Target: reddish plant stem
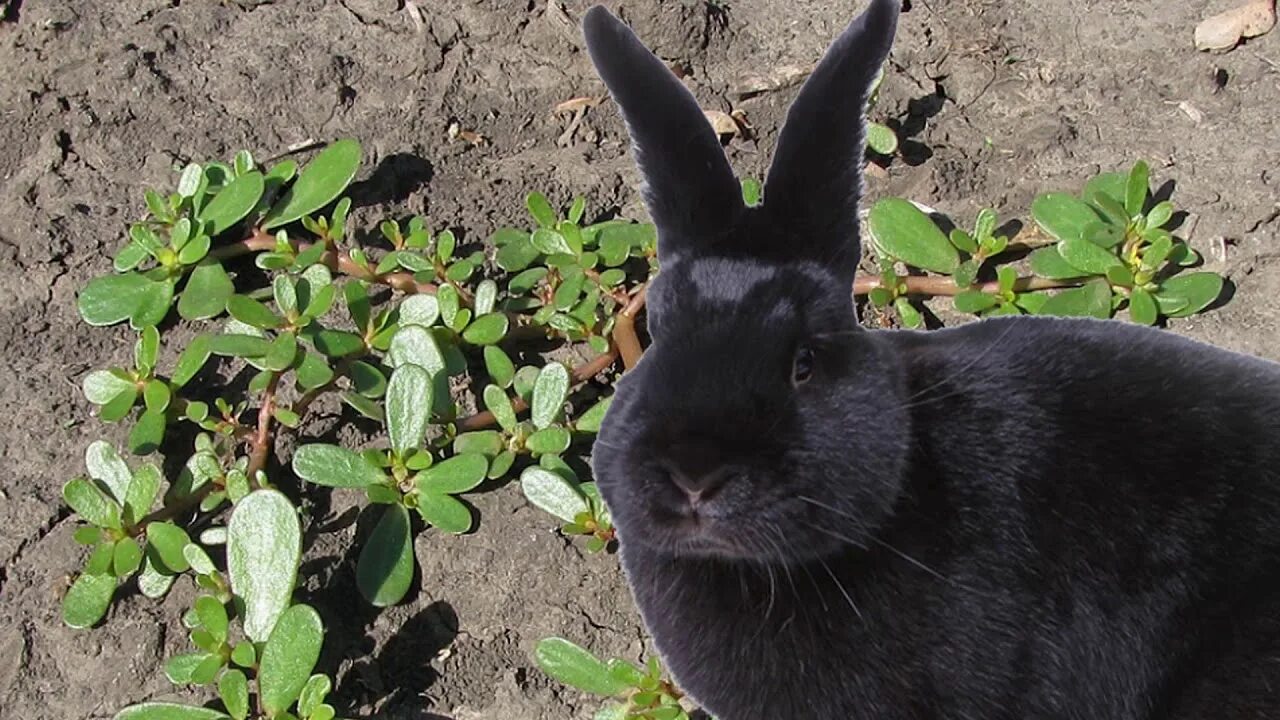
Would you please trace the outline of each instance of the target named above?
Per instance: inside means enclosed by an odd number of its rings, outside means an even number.
[[[635,366],[643,352],[635,328],[635,321],[636,317],[645,304],[648,286],[647,282],[641,285],[617,317],[612,334],[613,344],[617,349],[622,358],[625,368],[629,370]]]
[[[959,288],[949,276],[908,276],[900,279],[907,287],[906,295],[953,296],[967,289],[975,289],[995,294],[999,289],[998,282],[994,281],[976,284],[971,288]],[[1082,284],[1082,280],[1054,280],[1032,276],[1018,278],[1014,285],[1014,290],[1021,291],[1077,287]],[[855,296],[868,294],[871,290],[884,286],[881,277],[874,275],[861,275],[856,277],[853,286],[853,292]]]
[[[573,385],[577,386],[589,380],[612,365],[618,358],[617,348],[611,347],[608,352],[603,353],[589,362],[572,370]],[[454,423],[459,432],[466,432],[483,429],[492,425],[496,424],[496,419],[490,411],[483,411],[463,418]],[[512,406],[516,413],[522,412],[528,408],[528,404],[521,398],[517,397],[512,400]]]
[[[329,250],[322,256],[321,261],[332,270],[363,280],[386,285],[402,292],[434,294],[438,288],[436,284],[419,282],[408,272],[398,272],[379,274],[359,265],[344,251]],[[271,252],[277,247],[277,238],[256,227],[250,236],[236,243],[215,249],[210,255],[217,258],[229,258],[257,252]],[[295,252],[300,253],[312,247],[312,243],[289,241]]]
[[[273,373],[262,396],[262,403],[259,409],[257,429],[251,444],[250,460],[246,473],[251,483],[256,483],[255,478],[258,471],[264,470],[267,462],[272,444],[272,434],[273,414],[275,407],[275,398],[280,376]]]

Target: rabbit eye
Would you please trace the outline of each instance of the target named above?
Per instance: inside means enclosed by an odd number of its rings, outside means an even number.
[[[793,373],[792,378],[793,384],[798,385],[805,383],[812,377],[813,370],[814,356],[813,352],[809,347],[802,346],[797,350],[793,364]]]

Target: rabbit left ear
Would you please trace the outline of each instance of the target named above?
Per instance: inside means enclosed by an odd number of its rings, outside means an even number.
[[[659,233],[659,252],[666,259],[709,248],[728,233],[744,206],[739,183],[734,177],[719,141],[691,92],[630,30],[600,5],[588,10],[583,21],[587,50],[598,72],[621,111],[629,130],[637,160],[646,183],[645,200]]]

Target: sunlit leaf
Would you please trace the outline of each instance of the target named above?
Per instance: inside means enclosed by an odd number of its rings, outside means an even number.
[[[1137,324],[1148,325],[1154,325],[1158,318],[1158,310],[1155,299],[1149,292],[1142,288],[1135,288],[1131,293],[1129,299],[1129,312],[1131,320]]]
[[[1057,251],[1068,264],[1085,274],[1098,275],[1104,275],[1111,268],[1122,264],[1121,260],[1111,251],[1083,239],[1061,241],[1057,246]]]
[[[166,427],[166,418],[163,410],[148,410],[143,412],[129,434],[128,443],[130,451],[135,455],[144,456],[156,451],[163,440]]]
[[[82,381],[82,390],[89,401],[97,405],[104,405],[121,393],[131,390],[136,391],[136,383],[125,376],[123,371],[118,370],[99,370],[89,373]]]
[[[999,298],[991,294],[978,290],[966,290],[956,295],[953,300],[955,308],[958,312],[973,313],[978,313],[993,307],[999,303]]]
[[[1064,316],[1088,316],[1105,319],[1111,316],[1111,287],[1105,280],[1098,279],[1090,282],[1081,287],[1062,291],[1045,301],[1038,314]]]
[[[1164,312],[1167,316],[1177,318],[1187,317],[1201,311],[1218,299],[1222,292],[1224,284],[1223,277],[1212,272],[1198,272],[1174,277],[1164,281],[1157,292],[1157,297],[1177,298],[1187,303],[1178,310]]]
[[[247,216],[258,204],[263,195],[266,186],[264,177],[260,172],[251,171],[241,175],[221,189],[203,208],[199,214],[199,220],[209,224],[209,234],[216,236],[228,230]]]
[[[485,346],[483,353],[486,369],[494,383],[503,388],[509,387],[514,380],[515,372],[515,367],[509,356],[502,350],[495,346]]]
[[[486,407],[494,416],[500,426],[507,431],[515,430],[516,423],[516,415],[507,393],[500,387],[496,385],[488,385],[483,392],[483,399]]]
[[[417,509],[422,518],[427,522],[442,531],[454,534],[460,534],[465,533],[471,529],[473,522],[471,513],[467,506],[452,496],[443,494],[429,494],[419,493]]]
[[[521,487],[526,498],[534,505],[570,524],[579,514],[590,510],[585,497],[567,480],[559,474],[539,466],[530,466],[521,473]]]
[[[386,356],[387,364],[395,368],[407,363],[417,365],[433,375],[446,369],[446,363],[434,336],[425,328],[415,325],[407,325],[399,329],[392,339],[390,348]]]
[[[102,482],[110,492],[115,501],[122,503],[126,501],[132,480],[132,473],[128,466],[112,444],[104,441],[95,441],[89,445],[85,452],[85,463],[90,477]]]
[[[73,583],[64,596],[62,605],[63,621],[70,627],[78,629],[88,628],[98,623],[105,615],[117,586],[117,579],[110,575],[81,574]]]
[[[1060,240],[1083,239],[1084,229],[1100,219],[1098,213],[1086,203],[1074,196],[1063,193],[1047,193],[1036,198],[1032,205],[1032,215],[1038,225],[1051,236]]]
[[[402,301],[398,309],[399,313],[399,318],[401,325],[418,325],[424,327],[429,327],[435,324],[440,315],[440,305],[436,297],[428,294],[415,294],[407,297]]]
[[[528,194],[526,198],[526,205],[530,213],[538,224],[543,227],[548,227],[553,226],[556,222],[557,215],[545,196],[541,193],[535,191]]]
[[[443,461],[420,473],[417,478],[417,486],[420,493],[441,494],[455,494],[472,490],[485,479],[488,468],[488,462],[485,456],[480,454],[461,454]]]
[[[248,637],[256,642],[266,641],[290,601],[300,560],[301,532],[297,514],[291,502],[277,490],[264,489],[252,492],[236,505],[228,525],[227,559],[229,580],[233,591],[244,600],[243,630]]]
[[[218,691],[223,704],[234,720],[246,720],[249,710],[249,692],[248,681],[244,673],[239,670],[231,669],[222,674],[218,682]]]
[[[407,363],[400,366],[393,372],[387,388],[385,403],[388,433],[392,449],[402,457],[421,444],[428,426],[432,407],[433,382],[430,374],[418,365]]]
[[[362,487],[386,481],[386,476],[382,470],[369,463],[362,455],[340,446],[321,444],[308,444],[298,448],[292,459],[293,470],[300,478],[318,485],[351,488]]]
[[[535,650],[535,659],[539,667],[550,676],[563,683],[592,694],[603,696],[612,696],[620,694],[629,686],[616,678],[609,672],[608,666],[586,650],[562,638],[550,637],[539,641]]]
[[[900,198],[884,198],[872,207],[869,217],[870,229],[876,245],[884,254],[918,268],[946,274],[952,273],[960,263],[959,256],[955,248],[932,219],[913,204]]]
[[[114,274],[95,278],[85,285],[77,299],[78,309],[82,317],[88,324],[96,326],[106,326],[115,324],[133,316],[155,291],[156,283],[139,273]]]
[[[352,181],[359,167],[361,156],[360,146],[355,140],[343,139],[330,145],[318,154],[301,172],[297,180],[271,209],[263,220],[262,227],[268,230],[297,220],[322,208],[338,197]]]
[[[571,382],[570,374],[563,364],[553,362],[544,367],[539,373],[533,389],[531,408],[531,420],[538,429],[546,428],[553,423],[563,407]]]
[[[258,676],[259,700],[263,709],[273,717],[288,709],[297,699],[311,674],[320,653],[324,632],[323,623],[315,610],[305,604],[297,604],[280,614],[263,650]]]
[[[492,345],[500,341],[507,332],[508,320],[503,313],[492,313],[478,317],[466,327],[462,334],[465,341],[474,345]]]

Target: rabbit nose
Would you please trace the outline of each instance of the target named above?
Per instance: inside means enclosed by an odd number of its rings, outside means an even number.
[[[731,468],[726,465],[720,455],[704,447],[678,445],[668,449],[663,465],[672,483],[686,494],[692,502],[707,499],[723,486],[732,475]]]

